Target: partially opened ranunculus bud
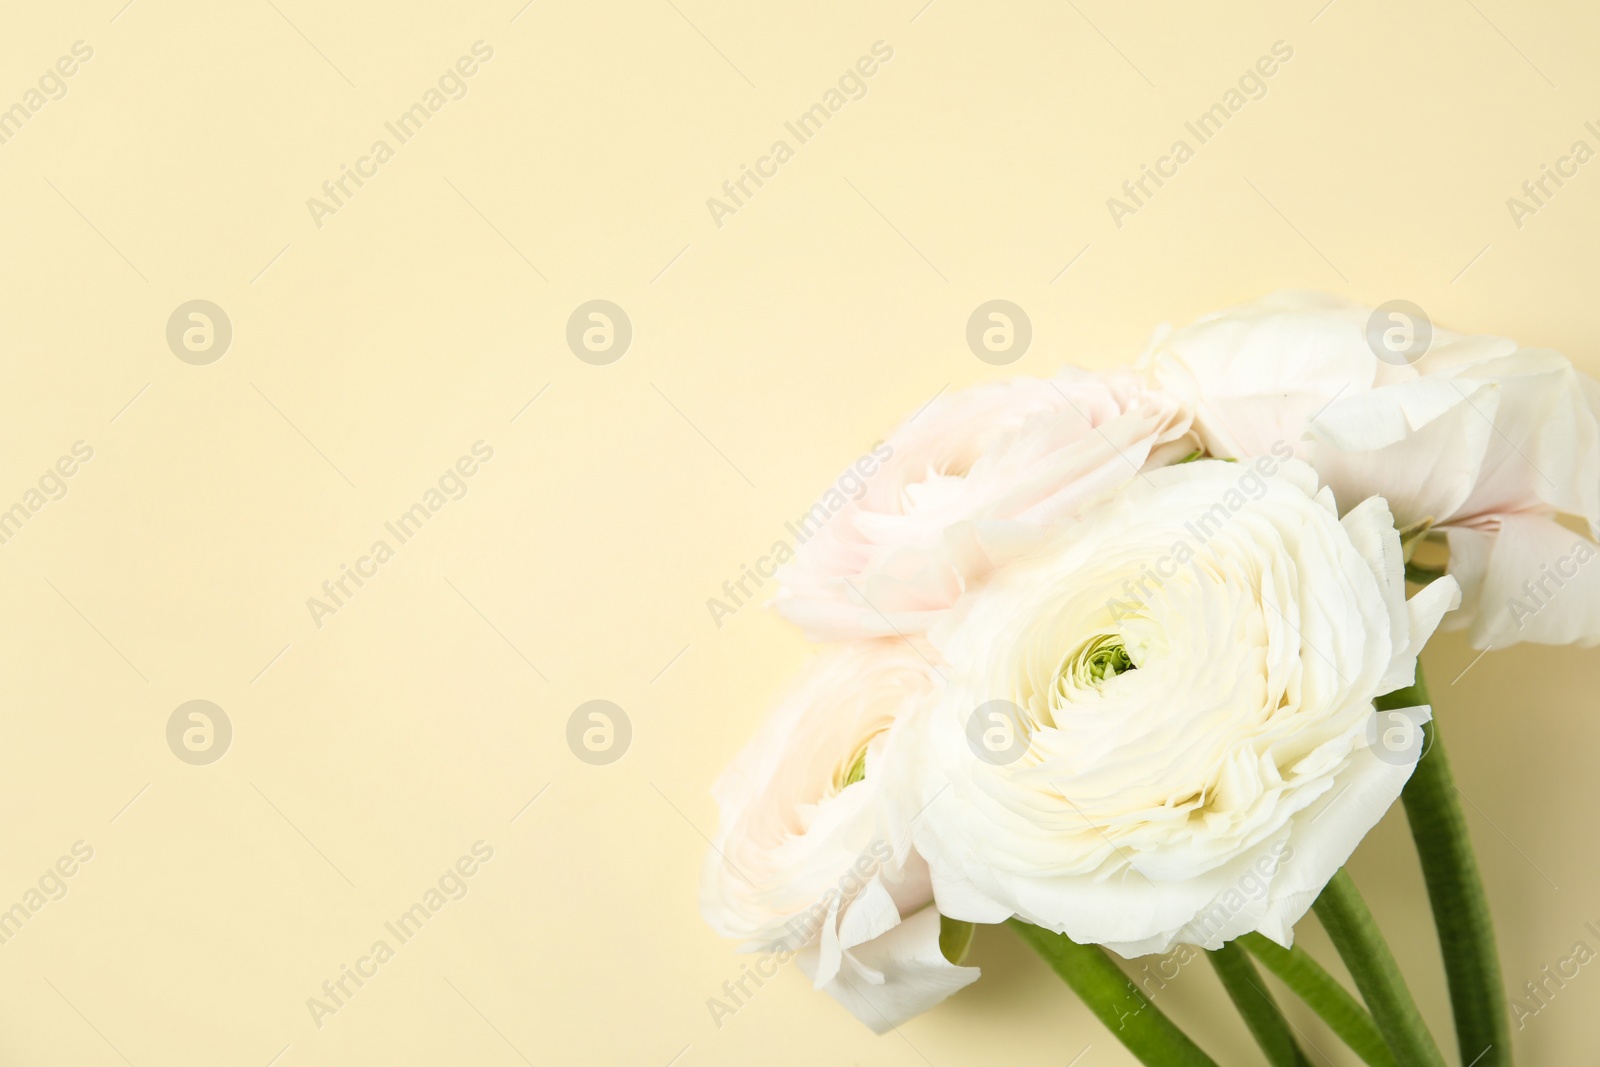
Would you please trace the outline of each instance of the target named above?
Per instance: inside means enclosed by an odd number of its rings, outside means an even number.
[[[808,976],[879,1033],[927,1009],[978,978],[978,969],[953,965],[940,951],[940,915],[934,910],[926,865],[910,846],[910,828],[918,813],[906,758],[908,733],[934,693],[934,667],[899,641],[864,641],[823,652],[806,667],[758,733],[714,786],[722,817],[701,878],[701,911],[713,928],[781,964],[793,957]]]
[[[1373,699],[1412,683],[1417,653],[1457,594],[1452,578],[1441,578],[1407,602],[1399,537],[1384,501],[1370,498],[1341,517],[1309,466],[1269,455],[1251,464],[1202,461],[1152,471],[1062,531],[1057,544],[999,573],[931,635],[950,680],[932,714],[918,721],[927,810],[914,828],[915,847],[928,859],[939,911],[958,919],[994,924],[1011,916],[1134,957],[1188,942],[1212,948],[1251,930],[1288,945],[1294,923],[1400,793],[1419,755],[1376,735]]]

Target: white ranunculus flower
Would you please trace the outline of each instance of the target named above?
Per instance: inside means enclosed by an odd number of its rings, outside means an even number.
[[[1377,358],[1366,337],[1371,309],[1322,294],[1280,293],[1250,305],[1205,317],[1187,328],[1158,336],[1147,359],[1155,380],[1195,407],[1195,428],[1213,455],[1242,458],[1265,453],[1275,442],[1286,441],[1311,462],[1344,508],[1375,494],[1385,497],[1401,526],[1428,519],[1449,548],[1448,570],[1463,588],[1464,608],[1445,623],[1448,629],[1466,628],[1476,648],[1501,647],[1519,641],[1592,644],[1600,640],[1600,566],[1588,566],[1600,551],[1600,385],[1555,351],[1520,348],[1507,338],[1460,335],[1435,328],[1427,351],[1413,361]]]
[[[1194,450],[1187,411],[1169,396],[1143,388],[1133,371],[1091,372],[1068,368],[1051,380],[1024,378],[985,384],[937,398],[887,439],[889,458],[866,479],[860,493],[798,546],[796,558],[777,572],[782,588],[774,602],[778,611],[818,641],[923,633],[966,592],[979,585],[995,567],[1035,547],[1047,526],[1070,520],[1078,511],[1120,488],[1143,469],[1172,463]]]
[[[993,923],[1014,915],[1085,943],[1101,943],[1127,956],[1166,951],[1179,942],[1213,947],[1253,929],[1287,946],[1295,922],[1396,798],[1415,765],[1416,751],[1397,753],[1372,741],[1374,698],[1413,682],[1417,652],[1458,596],[1454,581],[1444,576],[1406,601],[1400,541],[1385,501],[1372,497],[1340,516],[1311,469],[1281,449],[1250,464],[1202,461],[1151,471],[1062,533],[1059,542],[997,575],[929,636],[947,660],[948,685],[920,730],[928,808],[914,828],[915,847],[928,859],[939,911],[956,919]]]
[[[824,651],[808,665],[751,743],[743,750],[712,790],[722,812],[713,850],[706,858],[701,887],[701,913],[718,932],[783,963],[793,956],[806,974],[877,1033],[896,1026],[977,979],[979,969],[950,964],[939,947],[940,917],[934,909],[926,865],[910,845],[910,825],[918,817],[904,753],[913,719],[924,712],[934,690],[933,666],[900,642],[865,641]]]

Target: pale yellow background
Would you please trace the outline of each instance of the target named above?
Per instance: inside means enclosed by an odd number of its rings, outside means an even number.
[[[1439,322],[1557,347],[1600,371],[1600,163],[1592,163],[1519,231],[1504,202],[1600,118],[1593,5],[1472,0],[1251,4],[732,3],[698,0],[318,4],[305,0],[102,0],[8,6],[0,24],[0,106],[10,106],[78,39],[95,55],[0,153],[0,508],[11,505],[80,438],[95,456],[0,552],[1,908],[81,838],[96,855],[0,952],[0,1063],[89,1065],[600,1064],[1125,1064],[1132,1060],[1006,930],[979,934],[980,983],[891,1036],[878,1039],[789,968],[718,1030],[705,1005],[742,963],[697,917],[694,884],[715,813],[707,788],[808,649],[792,630],[752,606],[715,628],[704,601],[772,544],[846,463],[946,385],[1132,359],[1154,328],[1290,285],[1420,303]],[[1493,651],[1451,687],[1473,653],[1445,637],[1427,655],[1494,904],[1508,985],[1565,956],[1599,912],[1594,652]],[[1403,818],[1396,810],[1352,864],[1443,1041],[1453,1047],[1439,961]],[[1147,206],[1116,228],[1104,203],[1280,39],[1295,57]],[[719,230],[704,204],[879,39],[895,52],[854,101]],[[495,858],[320,1030],[305,1003],[479,838]],[[468,87],[319,230],[305,204],[479,39],[495,50]],[[319,630],[305,603],[480,438],[495,458]],[[1516,1038],[1524,1063],[1593,1062],[1600,976],[1586,971]],[[1256,1061],[1203,962],[1157,998],[1226,1064]],[[1024,306],[1036,335],[1012,368],[980,364],[962,337],[972,308],[996,296]],[[624,306],[636,333],[620,363],[586,366],[563,341],[568,314],[593,297]],[[620,763],[587,767],[566,748],[568,714],[594,697],[626,708],[635,739]],[[236,334],[220,362],[191,367],[167,350],[167,316],[195,297],[222,305]],[[187,766],[166,747],[168,715],[196,697],[224,707],[236,734],[219,763]],[[1322,1062],[1351,1062],[1338,1043],[1291,1006]]]

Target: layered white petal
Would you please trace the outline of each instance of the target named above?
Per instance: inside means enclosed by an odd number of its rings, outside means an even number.
[[[802,951],[796,959],[804,972],[873,1031],[882,1034],[929,1009],[978,978],[980,969],[950,964],[939,947],[940,916],[931,905],[901,921],[881,935],[855,948],[843,965],[824,981],[815,950]]]
[[[928,810],[912,830],[917,849],[928,861],[939,911],[972,922],[995,922],[1009,915],[1132,955],[1186,942],[1213,946],[1250,929],[1264,929],[1280,939],[1399,792],[1411,768],[1366,754],[1373,698],[1412,681],[1417,650],[1453,602],[1454,581],[1445,577],[1414,603],[1405,601],[1400,541],[1384,501],[1366,500],[1340,519],[1332,497],[1305,463],[1269,459],[1250,465],[1204,461],[1151,472],[1069,528],[1045,552],[1007,568],[929,635],[946,660],[949,683],[922,729]],[[994,760],[980,751],[968,720],[996,700],[1011,702],[1023,721],[1023,746],[1013,759]],[[1127,653],[1121,669],[1105,670],[1107,648]]]

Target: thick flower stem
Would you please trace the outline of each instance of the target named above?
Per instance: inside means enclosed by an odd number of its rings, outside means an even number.
[[[1408,1067],[1443,1067],[1444,1061],[1434,1039],[1426,1027],[1394,959],[1377,926],[1348,873],[1342,869],[1335,874],[1312,906],[1372,1012],[1373,1018],[1397,1060]]]
[[[1436,722],[1425,725],[1424,753],[1402,795],[1427,887],[1449,985],[1458,1042],[1463,1062],[1482,1067],[1511,1067],[1512,1057],[1506,1002],[1488,903],[1471,844],[1460,798]],[[1380,697],[1376,706],[1382,710],[1432,704],[1419,662],[1414,686]]]
[[[1248,933],[1235,942],[1247,949],[1304,1001],[1364,1062],[1372,1067],[1396,1067],[1396,1061],[1370,1014],[1351,993],[1299,946],[1287,950],[1258,933]]]
[[[1309,1063],[1297,1044],[1288,1022],[1264,985],[1248,954],[1235,942],[1229,942],[1207,954],[1222,983],[1272,1067],[1309,1067]]]
[[[1216,1063],[1139,992],[1101,947],[1094,945],[1079,945],[1068,938],[1014,918],[1008,921],[1107,1027],[1144,1064],[1153,1067],[1216,1067]]]

